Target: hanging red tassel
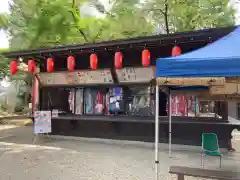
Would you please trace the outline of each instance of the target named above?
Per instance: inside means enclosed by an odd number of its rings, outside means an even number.
[[[142,65],[146,67],[150,65],[150,51],[146,49],[142,51]]]
[[[67,65],[68,71],[72,71],[71,72],[75,70],[75,58],[73,56],[69,56],[67,59]]]

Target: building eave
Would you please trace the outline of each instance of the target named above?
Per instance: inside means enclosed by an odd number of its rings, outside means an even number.
[[[166,44],[177,43],[183,41],[192,41],[196,40],[200,38],[207,39],[208,37],[209,41],[213,36],[213,39],[217,37],[221,37],[231,32],[236,27],[227,27],[223,28],[207,29],[202,30],[187,32],[177,33],[166,35],[159,35],[140,37],[128,39],[115,40],[111,41],[100,42],[92,44],[71,45],[57,46],[48,48],[44,48],[25,50],[21,51],[9,52],[4,52],[0,54],[8,58],[31,57],[36,57],[38,56],[43,57],[60,53],[70,53],[68,52],[77,53],[82,53],[94,50],[99,51],[103,50],[107,48],[113,49],[134,47],[135,46],[139,47],[150,46],[158,46]]]

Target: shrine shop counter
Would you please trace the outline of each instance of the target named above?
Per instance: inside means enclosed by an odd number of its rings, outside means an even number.
[[[39,110],[45,110],[52,111],[52,134],[57,135],[88,137],[139,141],[154,142],[155,96],[155,87],[153,79],[155,71],[155,67],[127,67],[125,68],[113,70],[109,69],[101,69],[93,71],[84,70],[71,72],[39,73],[37,76],[40,82],[40,89]],[[219,143],[222,148],[226,148],[233,129],[239,128],[239,124],[214,117],[191,117],[195,114],[200,113],[205,113],[206,109],[214,109],[210,105],[215,103],[204,104],[202,106],[200,101],[193,97],[184,97],[184,95],[173,97],[172,113],[176,115],[172,117],[172,144],[179,144],[192,145],[201,146],[201,134],[208,132],[217,134],[219,138]],[[167,96],[162,90],[159,94],[159,113],[160,135],[159,133],[160,142],[168,143],[169,129],[169,124],[167,114]]]
[[[52,134],[56,135],[73,136],[85,137],[94,138],[101,138],[123,140],[127,140],[149,142],[154,142],[154,117],[144,117],[116,116],[80,116],[62,115],[58,117],[52,118]],[[201,137],[202,133],[217,133],[219,140],[219,144],[221,148],[227,148],[230,137],[231,139],[231,134],[234,129],[240,129],[240,123],[234,121],[230,121],[216,120],[214,118],[210,118],[184,117],[172,117],[172,143],[175,144],[188,145],[201,146]],[[159,117],[159,125],[160,131],[159,138],[161,143],[168,143],[169,127],[168,117]]]

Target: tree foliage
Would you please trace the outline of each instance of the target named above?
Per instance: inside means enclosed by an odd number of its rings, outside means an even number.
[[[112,7],[108,13],[104,5],[98,0],[92,1],[86,0],[12,0],[9,16],[0,15],[0,28],[7,28],[10,36],[10,49],[23,49],[54,46],[57,45],[81,43],[90,43],[107,40],[125,38],[148,35],[152,34],[156,25],[162,25],[168,32],[183,31],[214,27],[225,26],[234,24],[234,12],[232,8],[228,6],[228,0],[150,0],[146,1],[134,0],[109,0]],[[105,18],[89,17],[82,17],[79,7],[86,3],[91,3],[96,9],[105,14]]]
[[[169,29],[169,32],[177,32],[193,30],[201,29],[206,28],[211,28],[227,26],[234,25],[235,23],[235,12],[233,7],[229,6],[229,0],[220,0],[222,1],[216,0],[150,0],[145,2],[145,6],[148,10],[155,24],[162,24],[165,30]]]
[[[139,0],[116,0],[118,1],[114,1],[110,14],[108,14],[108,18],[110,23],[109,28],[106,32],[107,34],[111,34],[111,39],[128,38],[134,37],[141,36],[151,35],[154,29],[153,25],[142,12],[142,10],[140,6]]]
[[[128,8],[119,5],[119,1],[113,8],[114,15],[108,15],[104,18],[88,17],[81,17],[81,13],[79,11],[79,6],[87,1],[81,0],[32,0],[14,0],[10,8],[9,24],[8,29],[11,37],[10,42],[10,47],[13,49],[22,49],[53,46],[57,45],[81,43],[89,43],[106,40],[122,38],[147,34],[152,31],[152,26],[148,25],[147,21],[143,16],[134,21],[134,15],[140,14],[140,11],[136,11],[134,7]]]
[[[0,56],[0,80],[4,78],[5,76],[9,75],[9,66],[10,60],[7,58],[1,55]],[[9,49],[0,49],[0,53],[5,52],[9,51],[7,50]]]
[[[0,29],[7,29],[8,25],[9,25],[8,18],[7,14],[1,13],[0,14]]]
[[[10,47],[14,49],[21,49],[34,48],[46,46],[52,46],[62,44],[67,44],[72,43],[79,42],[83,41],[83,37],[78,33],[76,24],[73,22],[71,1],[67,0],[56,0],[52,1],[48,0],[14,0],[10,8],[10,14],[9,19],[10,23],[9,28],[9,32],[11,36]]]

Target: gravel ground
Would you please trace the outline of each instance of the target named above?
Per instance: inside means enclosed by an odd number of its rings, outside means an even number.
[[[154,152],[152,148],[134,145],[117,145],[93,142],[86,142],[70,140],[56,140],[48,141],[47,139],[43,142],[37,142],[42,145],[32,145],[33,138],[32,127],[24,127],[14,128],[14,126],[2,126],[0,129],[0,153],[1,157],[0,170],[0,180],[86,180],[149,180],[154,179]],[[160,179],[164,180],[169,179],[173,180],[177,178],[173,176],[169,176],[168,171],[169,165],[181,165],[195,167],[200,167],[200,153],[181,151],[174,151],[173,154],[174,158],[170,160],[166,151],[160,151]],[[224,155],[223,169],[235,171],[240,170],[240,143],[236,141],[234,143],[237,152]],[[205,164],[207,168],[212,169],[218,168],[219,162],[217,158],[211,158],[206,160]]]

